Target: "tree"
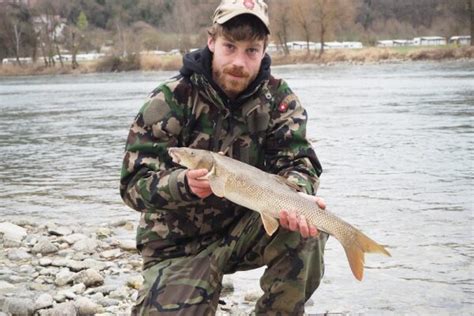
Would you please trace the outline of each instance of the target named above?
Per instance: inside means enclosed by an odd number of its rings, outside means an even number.
[[[5,8],[0,15],[0,40],[2,41],[6,51],[6,56],[15,56],[17,62],[20,66],[21,64],[20,58],[26,56],[35,43],[31,35],[32,34],[31,17],[27,8],[21,5],[14,4],[10,4],[3,7]]]
[[[319,53],[319,58],[324,52],[324,47],[327,38],[334,33],[335,29],[346,23],[353,24],[356,14],[356,8],[354,2],[347,0],[314,0],[312,9],[313,15],[319,35],[321,47]]]
[[[277,38],[279,43],[282,47],[285,55],[289,55],[289,49],[287,43],[289,40],[289,32],[291,20],[290,11],[289,5],[287,1],[276,0],[269,2],[270,17],[271,15],[272,19],[270,25],[271,29],[271,33]]]
[[[294,10],[295,19],[299,25],[302,31],[304,40],[306,41],[307,49],[307,54],[310,54],[310,44],[309,44],[311,36],[312,31],[311,18],[311,9],[310,11],[311,0],[292,0],[292,6]]]

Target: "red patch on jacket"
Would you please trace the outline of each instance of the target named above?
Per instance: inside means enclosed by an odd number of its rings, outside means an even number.
[[[280,104],[278,108],[278,110],[282,113],[286,112],[288,109],[288,104],[285,102],[284,102]]]

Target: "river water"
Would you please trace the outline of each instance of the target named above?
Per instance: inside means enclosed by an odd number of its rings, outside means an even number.
[[[325,198],[329,209],[364,230],[367,234],[388,247],[392,258],[368,254],[364,282],[358,282],[352,276],[342,248],[333,238],[329,240],[326,253],[326,276],[307,308],[307,313],[346,312],[357,314],[474,314],[473,242],[474,170],[473,165],[474,61],[424,62],[374,65],[298,66],[275,67],[272,73],[286,79],[309,112],[308,136],[313,143],[324,168],[319,195]],[[171,72],[135,73],[0,78],[0,215],[2,221],[24,218],[40,222],[52,220],[73,225],[100,224],[121,219],[137,221],[137,214],[123,205],[118,193],[118,181],[123,149],[129,126],[148,93],[161,81],[175,74]],[[258,281],[263,269],[235,274],[236,289],[244,291],[258,288]]]

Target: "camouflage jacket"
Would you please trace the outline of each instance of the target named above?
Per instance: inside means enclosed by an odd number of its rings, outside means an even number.
[[[270,58],[265,56],[259,75],[246,91],[232,103],[213,82],[210,72],[211,54],[207,48],[185,56],[182,74],[156,88],[141,109],[132,124],[127,141],[121,175],[120,192],[125,204],[142,213],[137,233],[137,245],[145,258],[167,258],[185,255],[195,252],[223,235],[228,228],[246,209],[213,195],[205,199],[200,199],[191,193],[185,179],[185,169],[173,163],[167,152],[167,147],[182,146],[225,152],[230,156],[255,166],[268,172],[283,175],[310,194],[315,194],[322,169],[314,151],[305,136],[307,115],[297,98],[285,82],[270,75]]]

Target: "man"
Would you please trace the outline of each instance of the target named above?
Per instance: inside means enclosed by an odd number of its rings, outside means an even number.
[[[150,315],[215,315],[224,274],[267,266],[260,283],[264,293],[255,306],[256,315],[300,315],[304,313],[304,304],[318,287],[324,271],[323,252],[327,234],[320,232],[290,210],[279,210],[281,228],[271,237],[266,234],[258,214],[212,194],[208,181],[200,178],[208,172],[204,169],[187,170],[173,163],[167,152],[168,147],[179,146],[218,151],[269,172],[284,176],[302,191],[314,195],[322,169],[314,151],[305,136],[307,116],[299,101],[284,81],[270,75],[270,58],[265,53],[269,32],[267,5],[261,0],[223,0],[215,12],[206,48],[185,55],[180,75],[156,88],[133,122],[127,142],[121,178],[121,194],[126,204],[141,213],[137,236],[137,246],[142,255],[144,283],[131,314]],[[324,202],[316,197],[314,201],[324,208]]]

